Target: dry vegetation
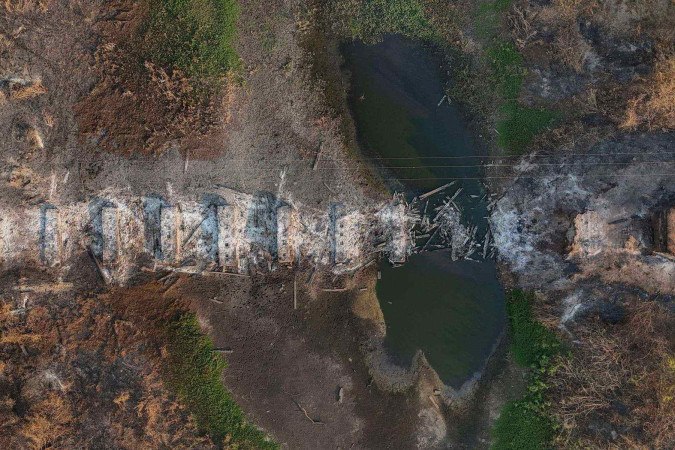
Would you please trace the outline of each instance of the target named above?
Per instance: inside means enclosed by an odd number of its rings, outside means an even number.
[[[175,310],[174,302],[158,300],[132,291],[108,297],[86,297],[64,303],[46,298],[41,301],[31,300],[24,309],[9,298],[3,299],[0,310],[0,445],[4,448],[89,448],[93,447],[138,448],[197,448],[212,447],[210,440],[199,434],[184,407],[169,394],[162,382],[163,343],[157,339],[156,328],[158,321]]]
[[[53,0],[4,0],[3,5],[7,12],[14,13],[41,12],[46,12],[49,8],[53,2]]]
[[[620,126],[625,129],[634,130],[642,126],[646,127],[651,130],[675,130],[675,55],[667,59],[657,63],[653,74],[649,78],[642,82],[641,93],[629,100],[624,120]]]
[[[592,7],[588,2],[584,2],[580,0],[556,0],[548,7],[542,8],[541,10],[533,14],[539,20],[556,30],[556,34],[553,43],[556,53],[561,62],[565,64],[577,72],[582,72],[586,56],[591,49],[579,31],[578,20],[581,15],[592,11]]]
[[[110,42],[97,48],[95,69],[98,77],[98,83],[91,93],[75,107],[81,132],[95,141],[98,146],[110,152],[129,154],[140,152],[149,153],[161,152],[168,142],[194,134],[201,135],[215,124],[214,114],[217,109],[217,99],[195,99],[193,95],[194,89],[185,75],[178,69],[169,71],[148,61],[139,66],[122,46]]]
[[[105,150],[121,154],[146,153],[159,153],[173,144],[189,138],[200,138],[220,124],[227,123],[227,103],[232,100],[227,88],[233,81],[233,69],[238,63],[230,42],[235,34],[234,25],[238,12],[235,1],[227,0],[194,1],[186,0],[169,2],[157,0],[138,2],[127,0],[118,0],[104,3],[92,28],[101,42],[96,49],[93,69],[98,79],[94,89],[75,107],[81,133],[91,142]]]
[[[228,100],[227,95],[221,95],[220,88],[226,85],[225,74],[209,75],[214,80],[222,75],[216,82],[205,87],[201,73],[186,74],[190,68],[162,61],[153,52],[159,44],[167,43],[167,37],[158,34],[172,32],[171,36],[178,36],[182,31],[208,28],[208,23],[192,27],[190,23],[169,23],[153,22],[161,31],[147,29],[154,13],[165,5],[190,5],[190,0],[180,2],[117,0],[103,2],[36,0],[5,0],[0,3],[0,12],[5,20],[7,30],[0,32],[0,42],[10,50],[27,35],[40,35],[40,30],[51,28],[45,18],[50,14],[56,17],[55,24],[62,16],[76,17],[76,21],[87,23],[86,36],[78,36],[89,53],[74,51],[71,71],[66,76],[80,77],[83,86],[94,85],[88,95],[82,96],[74,108],[80,132],[85,141],[107,151],[126,154],[160,152],[172,143],[191,136],[200,136],[222,121],[217,113],[223,110],[223,103]],[[47,93],[48,87],[38,76],[34,79],[9,71],[0,76],[0,105],[15,102],[26,102]],[[188,32],[164,46],[170,49],[178,49],[181,38],[196,47],[212,47],[195,45],[197,39]],[[84,58],[91,66],[88,74],[77,73],[75,61]],[[32,147],[42,148],[41,136],[26,137]],[[214,0],[199,3],[199,7],[208,12],[214,8],[214,2],[228,0]],[[210,54],[210,59],[188,53],[195,61],[218,59]],[[214,19],[207,14],[201,14],[205,21]],[[57,97],[62,93],[50,92],[50,98]],[[95,80],[88,79],[88,75],[95,75]],[[209,30],[220,38],[218,31]],[[179,56],[186,53],[174,50]],[[228,29],[227,39],[233,30]]]
[[[628,129],[671,130],[675,128],[675,115],[673,111],[675,58],[673,50],[675,24],[672,1],[664,0],[652,0],[641,2],[631,2],[619,0],[555,0],[548,5],[540,7],[518,2],[511,8],[510,19],[514,39],[532,62],[549,58],[552,64],[561,64],[581,76],[593,75],[593,80],[579,97],[592,96],[592,104],[580,101],[590,107],[586,111],[590,113],[600,112],[621,128]],[[571,109],[580,106],[578,101],[570,105]],[[543,57],[542,50],[548,55]]]
[[[673,315],[665,306],[654,301],[645,302],[633,301],[626,305],[627,317],[623,322],[612,325],[593,318],[576,327],[573,331],[579,344],[574,348],[570,357],[561,359],[556,372],[550,377],[551,391],[551,414],[561,426],[557,443],[559,447],[602,448],[672,448],[675,443],[675,340]]]

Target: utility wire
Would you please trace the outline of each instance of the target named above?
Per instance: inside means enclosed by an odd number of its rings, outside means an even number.
[[[524,161],[527,157],[562,158],[571,156],[590,157],[620,156],[671,155],[675,155],[675,152],[614,152],[612,153],[574,153],[552,154],[541,154],[537,153],[528,155],[466,155],[462,156],[452,155],[401,157],[370,157],[360,156],[353,159],[349,158],[327,159],[320,158],[320,162],[352,162],[360,160],[364,160],[368,161],[375,160],[413,160],[436,159],[501,159],[522,158]],[[223,158],[222,160],[235,162],[259,162],[263,161],[276,162],[311,162],[315,159],[314,155],[306,158],[296,159],[272,158],[268,159],[264,158]]]
[[[472,180],[495,179],[541,179],[550,178],[552,175],[542,176],[512,175],[514,176],[496,176],[474,177],[440,177],[418,178],[390,178],[384,180],[403,181],[437,180],[439,181],[452,180]],[[643,177],[647,176],[652,177],[667,176],[671,176],[675,177],[675,173],[667,173],[657,174],[651,173],[625,174],[614,173],[610,174],[575,174],[575,176],[586,178],[591,178],[595,177],[599,178],[604,177],[627,177],[629,178],[635,176]]]
[[[650,172],[636,173],[617,173],[616,172],[603,174],[584,173],[578,174],[558,174],[538,175],[534,176],[530,175],[515,175],[493,176],[459,177],[430,177],[408,178],[378,178],[382,181],[440,181],[463,180],[507,179],[536,179],[559,178],[562,176],[571,175],[580,178],[588,178],[623,177],[627,178],[636,177],[653,177],[670,176],[675,177],[675,173],[654,173]],[[279,177],[266,173],[265,181],[273,180],[278,181]],[[263,177],[257,177],[257,179],[263,179]]]
[[[675,163],[675,160],[662,160],[660,161],[642,161],[620,162],[599,162],[595,163],[587,162],[561,163],[524,163],[524,165],[533,166],[607,166],[635,164],[662,164]],[[375,166],[375,168],[382,169],[417,169],[440,168],[475,168],[498,167],[508,167],[512,168],[520,166],[521,162],[517,164],[485,164],[463,165],[456,165],[452,164],[446,165],[426,165],[404,166]],[[313,170],[343,170],[360,168],[360,166],[325,166],[319,167]],[[236,170],[249,170],[253,171],[260,170],[271,170],[273,171],[282,170],[282,167],[245,167]]]

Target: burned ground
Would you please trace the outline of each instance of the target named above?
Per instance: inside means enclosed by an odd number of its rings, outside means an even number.
[[[660,295],[650,295],[613,284],[606,289],[612,293],[609,300],[600,300],[580,314],[572,323],[567,323],[566,328],[574,342],[572,355],[562,360],[550,380],[552,387],[551,400],[557,406],[552,409],[554,417],[561,426],[557,444],[563,448],[576,443],[590,448],[608,446],[637,448],[642,447],[669,448],[675,441],[675,417],[672,406],[673,387],[675,382],[672,353],[675,346],[672,302],[665,302]]]
[[[4,275],[2,297],[2,338],[0,342],[3,363],[0,378],[2,397],[2,443],[8,448],[42,448],[49,447],[72,448],[125,448],[175,446],[183,448],[212,448],[214,443],[198,432],[187,411],[164,386],[162,377],[163,363],[161,334],[157,326],[161,318],[176,311],[177,304],[163,300],[160,288],[145,297],[137,291],[115,296],[97,295],[104,289],[92,261],[83,260],[75,273],[56,284],[38,273],[18,272]]]

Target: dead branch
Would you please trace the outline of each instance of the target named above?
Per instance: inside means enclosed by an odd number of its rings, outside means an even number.
[[[325,423],[319,420],[312,419],[304,408],[292,397],[291,398],[291,399],[296,405],[304,414],[307,418],[309,420],[313,423],[316,424],[324,424],[325,426]]]

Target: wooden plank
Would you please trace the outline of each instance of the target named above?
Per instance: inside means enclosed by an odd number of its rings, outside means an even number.
[[[446,184],[432,190],[426,193],[419,196],[418,199],[422,201],[431,196],[439,192],[440,192],[456,183],[456,181],[452,181],[452,182]]]

